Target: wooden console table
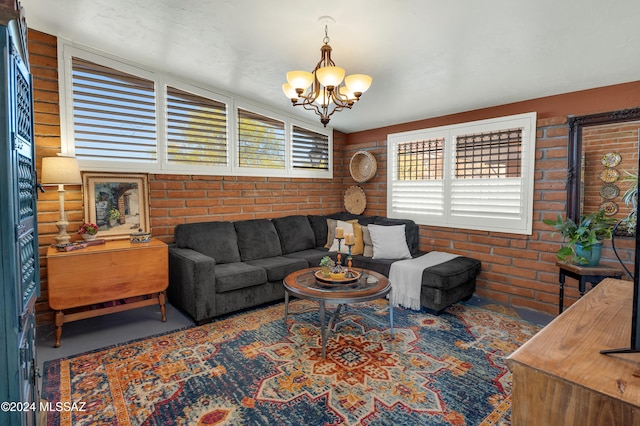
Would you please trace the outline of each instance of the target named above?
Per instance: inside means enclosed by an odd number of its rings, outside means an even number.
[[[600,350],[630,347],[633,282],[607,278],[589,292],[505,360],[513,375],[512,408],[512,426],[536,424],[554,426],[617,426],[640,425],[640,353],[600,355]]]
[[[108,241],[104,244],[68,252],[59,252],[53,247],[48,247],[47,258],[48,290],[49,304],[52,309],[57,311],[55,318],[55,347],[59,347],[63,323],[156,304],[160,306],[162,321],[166,321],[165,300],[165,291],[168,285],[168,246],[155,238],[147,243],[132,243],[128,240]],[[112,305],[104,307],[65,314],[64,310],[106,303]],[[115,304],[118,300],[137,297],[146,295],[145,299],[123,304]]]
[[[575,265],[566,262],[556,261],[556,264],[559,268],[559,281],[560,285],[559,292],[559,313],[562,314],[564,307],[564,286],[566,276],[576,279],[579,284],[579,292],[581,298],[586,290],[586,283],[590,283],[596,285],[606,278],[622,278],[623,272],[619,269],[607,266],[601,266],[587,267]]]

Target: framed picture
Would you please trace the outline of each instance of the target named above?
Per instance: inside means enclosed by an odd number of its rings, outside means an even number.
[[[148,178],[146,174],[120,174],[83,172],[84,213],[85,221],[98,225],[99,231],[99,238],[110,239],[129,238],[130,233],[143,232],[150,232],[148,198]]]

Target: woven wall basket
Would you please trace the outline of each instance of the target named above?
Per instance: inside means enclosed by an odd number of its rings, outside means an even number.
[[[366,197],[364,191],[358,186],[352,186],[346,190],[344,197],[344,203],[346,211],[353,214],[362,214],[366,207]]]
[[[349,166],[350,174],[355,181],[359,183],[365,182],[374,177],[377,171],[377,163],[374,155],[367,151],[358,151],[351,158]]]

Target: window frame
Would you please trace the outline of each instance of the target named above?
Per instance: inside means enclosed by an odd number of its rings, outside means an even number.
[[[526,113],[431,128],[391,134],[387,135],[387,216],[391,218],[406,218],[414,220],[417,224],[476,230],[531,235],[533,218],[533,201],[535,161],[536,124],[537,112]],[[482,217],[452,214],[454,182],[473,181],[473,179],[455,178],[456,154],[456,142],[458,136],[511,129],[522,128],[521,176],[517,178],[490,178],[494,182],[499,179],[504,183],[511,183],[515,179],[519,179],[519,217],[506,219],[495,212],[493,217]],[[393,195],[403,190],[403,186],[397,178],[398,144],[407,143],[444,137],[443,170],[441,190],[442,196],[442,209],[435,213],[425,204],[425,208],[413,208],[410,212],[402,211],[402,207],[394,207],[401,199]],[[434,183],[421,187],[417,182],[414,186],[416,195],[422,189],[428,192],[427,187],[439,185]],[[419,197],[415,196],[414,207],[419,205]],[[410,187],[405,191],[411,191]]]
[[[75,156],[72,80],[71,68],[73,57],[91,62],[153,81],[155,86],[157,150],[157,160],[152,162],[93,160],[78,158],[79,165],[82,170],[124,172],[134,171],[152,173],[232,176],[291,177],[333,179],[333,129],[320,126],[266,106],[225,92],[196,83],[184,81],[157,70],[152,70],[132,62],[58,37],[59,105],[60,109],[61,141],[63,155]],[[167,115],[166,94],[167,86],[227,104],[227,166],[211,166],[171,163],[167,161]],[[280,169],[238,167],[238,130],[237,113],[239,107],[283,122],[285,131],[285,167]],[[294,168],[292,160],[293,140],[293,125],[326,136],[328,140],[328,169],[306,169]]]

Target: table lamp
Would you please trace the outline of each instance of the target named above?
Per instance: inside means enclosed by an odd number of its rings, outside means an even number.
[[[47,157],[42,159],[42,172],[41,185],[58,185],[59,201],[59,219],[56,225],[59,229],[59,233],[55,238],[58,244],[65,244],[69,242],[70,238],[66,231],[68,224],[64,210],[64,185],[76,185],[82,183],[80,172],[77,160],[77,158],[73,157],[58,156],[56,157]]]

